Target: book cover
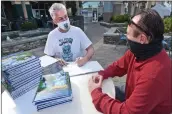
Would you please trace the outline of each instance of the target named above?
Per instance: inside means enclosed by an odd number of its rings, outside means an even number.
[[[33,101],[33,102],[37,103],[56,98],[60,98],[70,96],[71,90],[70,80],[69,73],[65,72],[62,70],[62,66],[58,63],[60,62],[56,62],[48,66],[43,68],[43,75],[42,79],[41,79],[38,87],[37,92]]]
[[[36,58],[37,57],[33,56],[34,55],[30,52],[20,52],[22,53],[17,53],[10,56],[3,57],[2,60],[2,69],[3,71],[9,69],[13,67],[21,64]]]

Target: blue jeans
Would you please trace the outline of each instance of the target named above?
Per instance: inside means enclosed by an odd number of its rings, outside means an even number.
[[[125,100],[125,86],[127,85],[121,85],[119,86],[115,86],[116,98],[117,99],[122,102],[126,101]]]

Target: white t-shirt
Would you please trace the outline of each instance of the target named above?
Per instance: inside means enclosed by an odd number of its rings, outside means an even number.
[[[50,56],[53,56],[61,58],[65,60],[66,61],[75,61],[76,58],[84,56],[85,49],[89,47],[92,43],[86,35],[80,28],[73,26],[71,26],[68,32],[64,33],[60,32],[57,27],[49,33],[48,36],[44,51],[44,53]]]

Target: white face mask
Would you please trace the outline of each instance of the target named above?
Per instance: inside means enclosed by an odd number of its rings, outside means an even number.
[[[64,30],[69,30],[70,26],[70,22],[68,18],[67,20],[66,20],[62,22],[57,23],[58,27]]]

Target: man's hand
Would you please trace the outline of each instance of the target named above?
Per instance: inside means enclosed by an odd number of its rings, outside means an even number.
[[[80,57],[75,59],[77,60],[75,61],[79,67],[80,67],[87,63],[88,59],[85,57]]]
[[[94,75],[96,76],[93,76],[89,79],[88,86],[90,94],[94,89],[101,87],[102,87],[103,76],[99,75]]]
[[[56,58],[59,63],[63,66],[66,66],[67,64],[64,60],[60,58]]]

